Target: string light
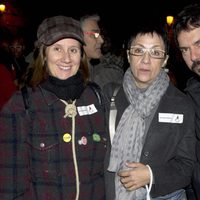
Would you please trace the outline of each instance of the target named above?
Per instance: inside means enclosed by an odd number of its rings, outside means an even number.
[[[5,4],[0,3],[0,12],[4,12],[6,7]]]

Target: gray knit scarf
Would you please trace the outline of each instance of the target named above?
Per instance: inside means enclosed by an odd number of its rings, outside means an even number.
[[[157,77],[152,83],[146,90],[141,90],[135,85],[135,81],[130,68],[126,72],[124,76],[123,84],[123,88],[127,98],[129,100],[130,104],[125,110],[121,118],[117,127],[112,146],[111,153],[110,161],[109,165],[108,170],[112,172],[116,172],[120,171],[126,169],[125,162],[139,162],[145,138],[145,120],[151,113],[152,109],[156,107],[159,103],[161,98],[165,92],[169,84],[169,79],[167,74],[162,69]],[[115,200],[138,200],[145,199],[146,192],[145,188],[141,188],[131,192],[126,190],[121,183],[119,177],[116,173],[115,178],[115,186],[116,196]]]

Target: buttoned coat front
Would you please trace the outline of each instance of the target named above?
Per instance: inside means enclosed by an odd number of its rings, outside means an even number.
[[[52,93],[39,87],[34,90],[28,88],[29,102],[29,109],[25,111],[22,95],[20,90],[15,94],[6,105],[0,114],[0,200],[9,200],[13,199],[20,200],[74,200],[77,192],[77,179],[80,190],[79,200],[105,200],[104,183],[104,176],[103,163],[106,150],[108,136],[105,127],[104,110],[93,90],[89,86],[84,90],[80,98],[76,100],[77,113],[74,124],[71,117],[65,117],[65,104]],[[73,137],[74,139],[75,150],[76,156],[73,152]],[[78,177],[75,175],[78,169]],[[74,136],[72,130],[74,125]]]

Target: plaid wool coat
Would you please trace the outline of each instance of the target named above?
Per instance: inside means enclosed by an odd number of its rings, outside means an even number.
[[[72,118],[68,117],[64,118],[65,110],[65,104],[59,100],[56,96],[48,91],[39,87],[34,90],[28,87],[29,101],[29,108],[27,113],[25,110],[21,91],[17,91],[0,113],[0,200],[7,200],[74,200],[76,195],[76,181],[74,160],[72,154]],[[75,104],[77,108],[81,108],[75,118],[75,149],[78,168],[80,192],[79,200],[101,200],[105,199],[103,166],[104,158],[107,146],[108,136],[106,131],[103,106],[99,102],[97,97],[94,92],[90,87],[86,87],[80,98],[76,100]],[[92,112],[84,111],[82,110],[92,110]]]

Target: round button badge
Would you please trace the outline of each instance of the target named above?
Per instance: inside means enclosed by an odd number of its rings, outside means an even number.
[[[66,142],[70,142],[71,140],[71,135],[69,133],[65,133],[63,136],[63,141]]]

